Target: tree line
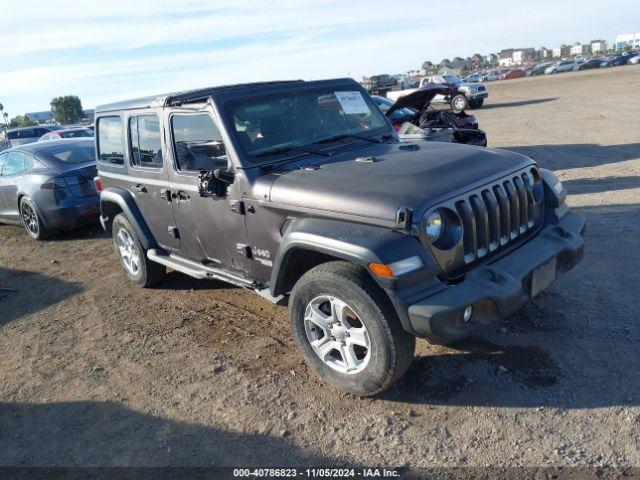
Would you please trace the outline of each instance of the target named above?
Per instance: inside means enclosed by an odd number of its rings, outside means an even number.
[[[74,95],[54,97],[50,103],[51,110],[57,123],[64,124],[72,124],[77,122],[83,118],[83,110],[80,98]],[[0,120],[5,124],[7,128],[14,128],[31,126],[36,124],[24,115],[17,115],[9,119],[9,114],[4,110],[4,106],[0,102]]]

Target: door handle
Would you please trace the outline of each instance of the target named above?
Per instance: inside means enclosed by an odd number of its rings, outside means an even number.
[[[147,189],[144,185],[138,184],[136,185],[131,187],[131,190],[138,193],[147,193]]]

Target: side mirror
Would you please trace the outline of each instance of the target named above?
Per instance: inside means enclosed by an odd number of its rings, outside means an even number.
[[[201,171],[199,175],[199,182],[198,187],[200,196],[205,197],[211,197],[216,198],[225,197],[227,194],[228,185],[233,184],[235,177],[235,173],[226,170],[216,169],[212,171]]]
[[[214,177],[218,180],[226,184],[231,184],[233,183],[235,178],[235,174],[234,173],[227,170],[217,169],[216,168],[213,172]]]

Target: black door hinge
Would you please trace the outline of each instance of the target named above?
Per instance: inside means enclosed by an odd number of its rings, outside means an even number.
[[[250,246],[245,244],[242,244],[238,243],[236,245],[238,253],[245,257],[249,259],[252,258],[252,251]]]
[[[168,231],[169,235],[176,239],[179,239],[180,237],[178,228],[175,226],[168,226]]]
[[[245,205],[243,201],[234,201],[230,202],[230,210],[235,213],[242,215],[245,215]]]
[[[164,188],[160,190],[160,198],[169,201],[171,200],[171,193],[169,189],[164,189]]]

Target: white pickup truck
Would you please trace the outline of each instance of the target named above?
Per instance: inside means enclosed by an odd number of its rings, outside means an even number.
[[[432,103],[449,103],[452,109],[457,112],[465,110],[467,108],[480,108],[488,96],[488,92],[485,85],[481,83],[465,83],[455,75],[435,75],[431,76],[423,77],[420,82],[419,88],[431,83],[440,84],[448,84],[457,87],[458,94],[450,96],[437,95],[432,101]],[[402,96],[411,93],[417,89],[408,89],[404,90],[394,90],[387,92],[387,98],[395,101]]]

